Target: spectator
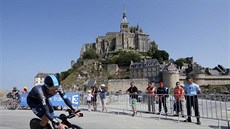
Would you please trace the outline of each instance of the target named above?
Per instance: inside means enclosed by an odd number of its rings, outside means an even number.
[[[94,95],[92,95],[90,90],[88,90],[86,97],[88,108],[89,113],[91,110],[91,103],[93,96]]]
[[[12,92],[11,93],[14,99],[19,100],[20,100],[20,91],[16,88],[18,87],[14,86]]]
[[[187,84],[185,85],[186,101],[186,105],[188,118],[184,121],[187,122],[192,122],[191,119],[191,108],[192,106],[195,111],[195,115],[197,119],[197,123],[195,123],[199,125],[201,124],[200,119],[199,108],[198,103],[198,99],[197,94],[200,94],[201,92],[200,88],[198,84],[193,83],[193,81],[192,77],[188,76],[186,78]]]
[[[184,99],[184,89],[181,87],[180,82],[176,82],[176,87],[174,89],[174,95],[175,101],[174,105],[175,103],[174,109],[176,112],[176,116],[179,116],[179,112],[181,112],[182,117],[184,117],[183,105]]]
[[[27,94],[28,92],[28,90],[26,86],[25,86],[22,91],[21,93],[23,94]]]
[[[15,94],[20,93],[20,92],[15,85],[12,90],[12,93]]]
[[[134,84],[134,82],[131,82],[130,85],[130,87],[125,91],[129,93],[131,102],[130,101],[133,113],[132,116],[136,116],[135,115],[137,111],[136,110],[136,105],[138,97],[137,92],[138,94],[138,89]]]
[[[102,112],[106,110],[107,111],[105,107],[105,105],[106,101],[105,103],[106,97],[106,93],[105,84],[101,84],[100,88],[99,89],[99,95],[101,100],[102,108]]]
[[[146,90],[147,97],[148,111],[154,113],[155,113],[155,95],[154,94],[156,89],[152,83],[150,82],[149,82],[147,87]]]
[[[92,87],[92,94],[93,96],[92,101],[93,107],[93,111],[97,111],[97,100],[98,88],[97,88],[95,83]]]
[[[163,105],[166,116],[167,114],[167,108],[166,99],[168,96],[168,88],[165,86],[163,86],[163,82],[161,82],[159,83],[160,87],[157,88],[157,92],[159,99],[159,113],[157,114],[160,114],[162,109],[162,103]]]

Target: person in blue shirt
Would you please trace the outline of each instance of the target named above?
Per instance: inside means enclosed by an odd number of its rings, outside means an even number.
[[[192,106],[195,111],[195,115],[197,119],[197,123],[195,123],[199,125],[201,124],[200,119],[199,108],[198,103],[198,99],[197,95],[201,93],[201,91],[199,85],[193,82],[193,80],[191,76],[187,76],[186,78],[187,84],[185,86],[185,91],[186,105],[188,118],[184,121],[187,122],[192,122],[191,117],[191,108]]]

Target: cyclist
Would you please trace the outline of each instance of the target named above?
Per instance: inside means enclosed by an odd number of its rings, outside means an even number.
[[[54,116],[54,110],[49,98],[58,93],[62,98],[68,107],[75,113],[76,111],[72,105],[71,101],[68,98],[65,94],[60,85],[60,83],[57,77],[53,75],[48,75],[44,80],[44,84],[42,85],[38,85],[33,87],[31,91],[29,93],[27,98],[27,102],[29,106],[32,110],[35,115],[36,115],[41,119],[40,124],[40,129],[44,129],[42,128],[50,121],[48,120],[53,121],[51,122],[59,128],[57,129],[63,129],[68,128],[67,126],[59,122]],[[75,114],[78,116],[82,115],[78,112],[78,113]]]

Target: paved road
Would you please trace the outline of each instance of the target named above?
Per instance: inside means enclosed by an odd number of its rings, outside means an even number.
[[[84,117],[80,118],[74,118],[70,120],[71,122],[79,125],[85,129],[185,129],[183,128],[192,129],[196,128],[201,129],[218,129],[218,121],[216,120],[205,119],[201,119],[202,124],[201,125],[197,125],[195,124],[196,120],[195,118],[191,119],[195,122],[193,123],[186,123],[181,121],[185,119],[181,117],[178,124],[178,117],[168,116],[166,119],[166,116],[162,116],[159,120],[159,115],[153,114],[142,113],[138,113],[137,116],[133,117],[131,116],[131,112],[125,111],[127,112],[123,112],[118,115],[116,111],[115,110],[111,111],[106,112],[108,113],[94,112],[89,112],[86,110],[82,109],[83,114],[84,112]],[[29,129],[29,122],[31,118],[35,117],[31,110],[10,110],[0,109],[0,129]],[[221,122],[221,129],[228,129],[227,126],[227,122]],[[57,114],[63,113],[63,111],[56,111],[56,115]]]

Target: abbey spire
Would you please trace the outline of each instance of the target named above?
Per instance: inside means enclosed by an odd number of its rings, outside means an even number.
[[[123,14],[122,21],[120,25],[120,32],[128,32],[129,28],[127,19],[126,15],[126,11],[125,6],[124,4]]]

